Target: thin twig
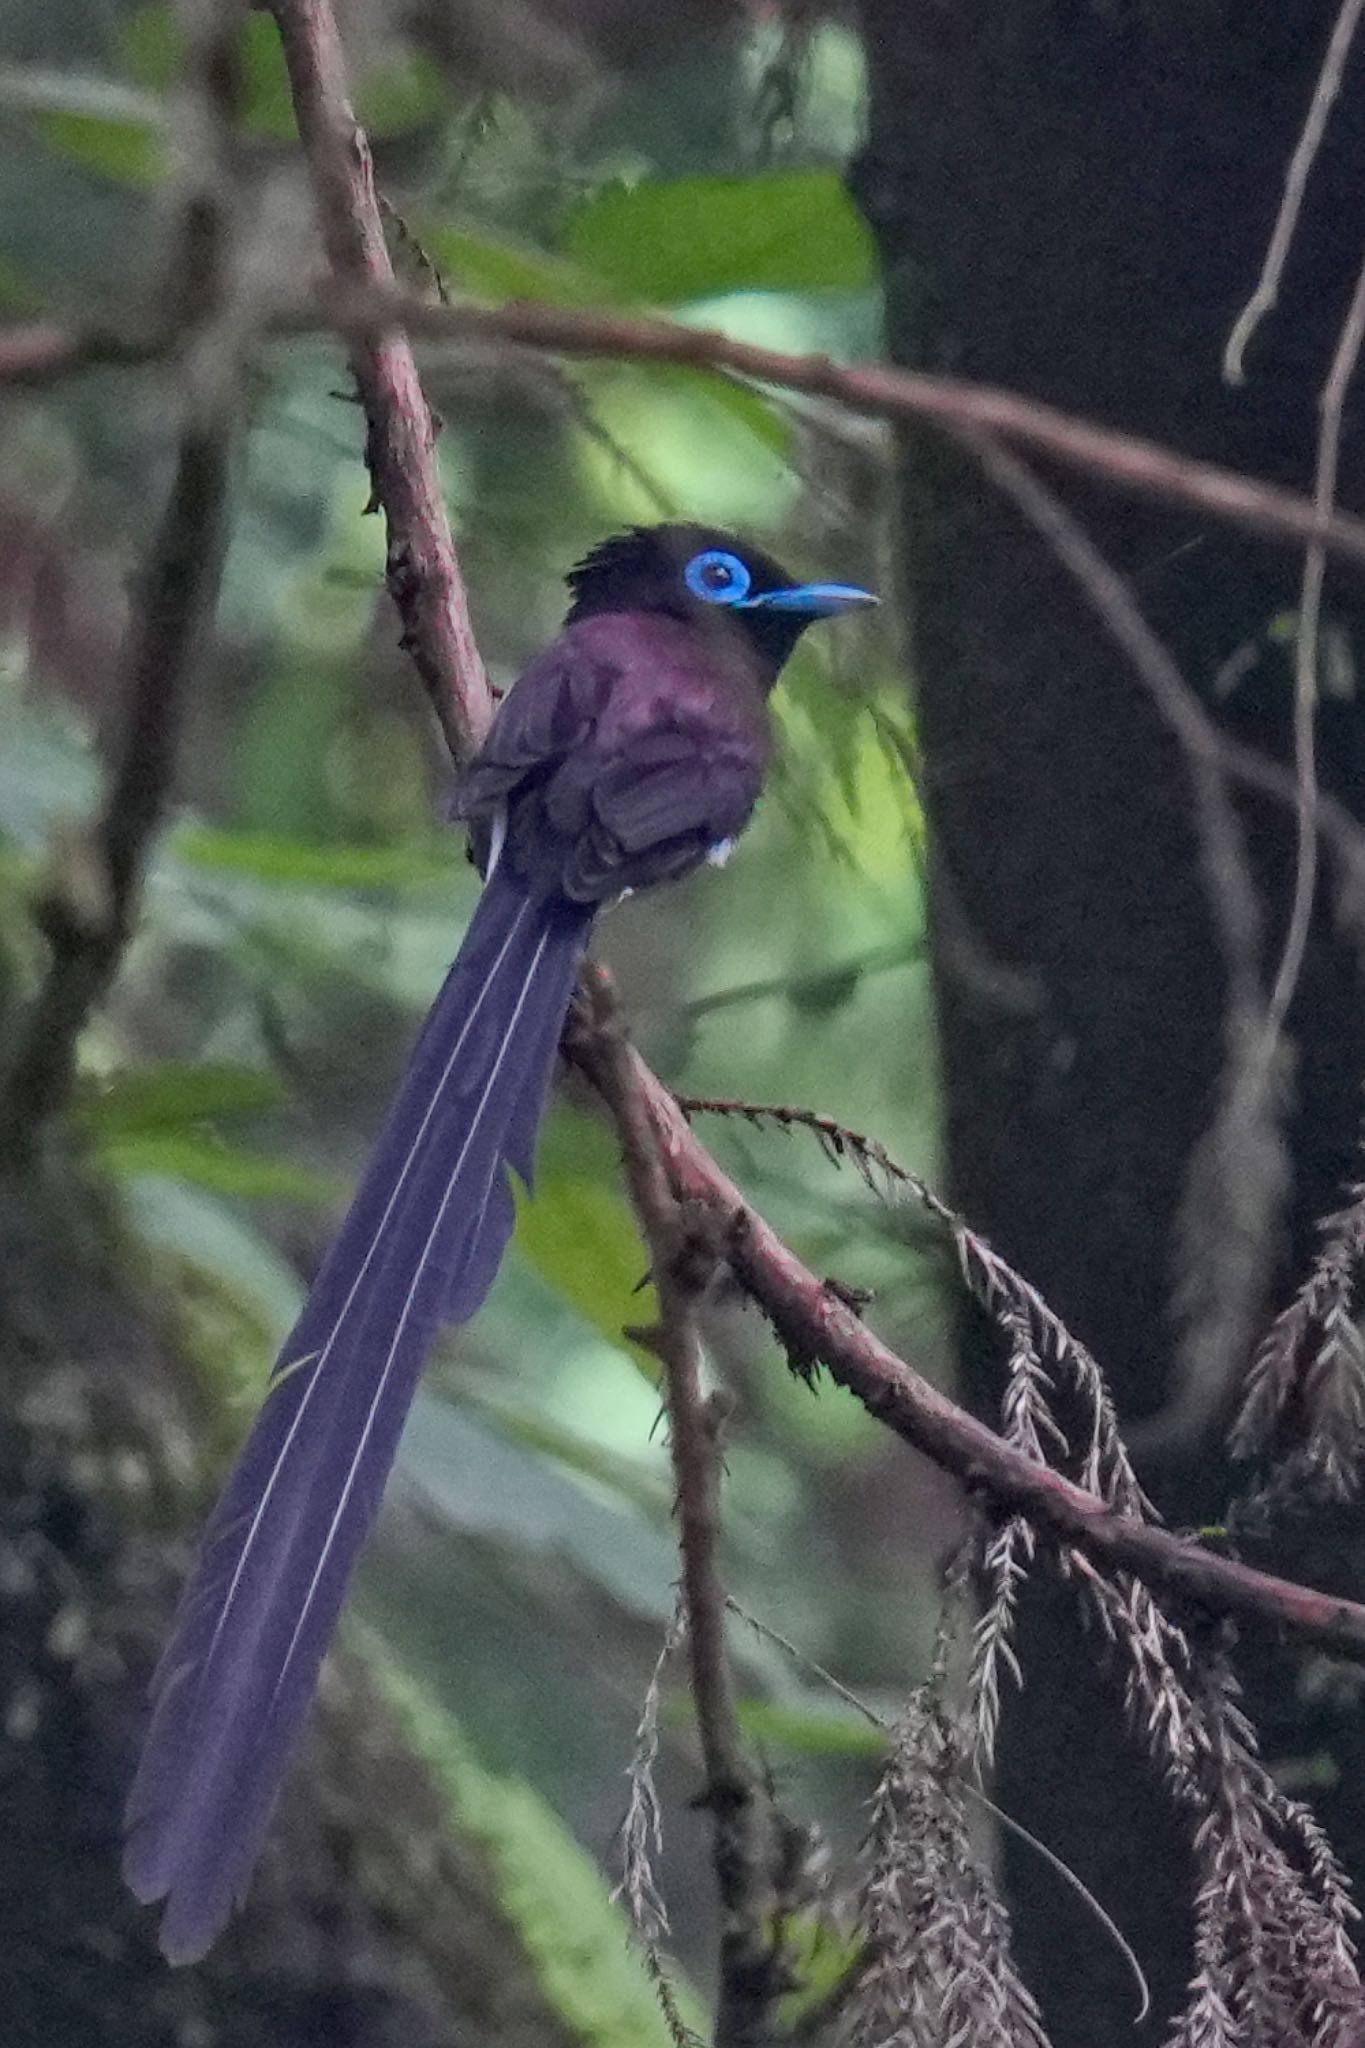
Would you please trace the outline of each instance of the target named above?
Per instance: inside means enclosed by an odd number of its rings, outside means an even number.
[[[1283,195],[1261,273],[1251,297],[1232,328],[1223,357],[1223,377],[1233,386],[1245,382],[1244,359],[1246,350],[1263,318],[1275,309],[1288,255],[1301,213],[1309,176],[1324,136],[1330,112],[1340,92],[1346,61],[1363,10],[1365,0],[1343,0],[1315,85],[1309,109],[1287,170]]]
[[[1271,1063],[1300,976],[1309,936],[1317,878],[1319,792],[1316,755],[1317,674],[1326,553],[1320,539],[1314,539],[1305,552],[1295,653],[1294,752],[1297,793],[1297,856],[1291,913],[1265,1021],[1267,1066]],[[1344,406],[1365,339],[1365,267],[1362,263],[1321,397],[1315,476],[1314,501],[1323,522],[1330,520],[1335,506]]]
[[[1266,1008],[1261,981],[1261,915],[1240,819],[1232,802],[1222,738],[1169,651],[1145,618],[1130,588],[1054,493],[998,443],[977,438],[973,450],[986,473],[1041,535],[1134,670],[1162,720],[1179,742],[1192,790],[1192,820],[1227,982],[1224,1017],[1225,1065],[1212,1125],[1193,1153],[1180,1237],[1186,1257],[1180,1297],[1186,1324],[1185,1385],[1211,1408],[1252,1340],[1266,1269],[1265,1253],[1288,1185],[1288,1165],[1275,1110],[1278,1028]],[[1297,790],[1301,835],[1308,835],[1316,868],[1316,805]]]
[[[411,348],[396,322],[375,324],[353,337],[350,358],[367,424],[366,458],[373,485],[373,509],[383,509],[388,529],[386,581],[402,622],[402,644],[415,663],[451,752],[459,760],[470,753],[491,720],[493,701],[473,634],[435,457],[436,427],[417,374]],[[296,117],[311,179],[322,239],[337,286],[391,292],[396,289],[374,185],[370,148],[351,105],[345,61],[330,0],[270,0],[282,42]]]
[[[1079,1876],[1047,1844],[994,1801],[971,1776],[961,1776],[962,1791],[1000,1827],[1041,1858],[1092,1915],[1123,1958],[1138,1991],[1140,2008],[1134,2023],[1140,2025],[1150,2007],[1150,1991],[1137,1956],[1115,1921]],[[821,1685],[879,1731],[889,1735],[893,1724],[793,1641],[730,1597],[727,1601],[728,1610],[760,1636],[784,1653],[798,1669],[811,1675]]]
[[[671,1616],[645,1693],[627,1776],[630,1789],[626,1815],[621,1827],[622,1879],[612,1896],[625,1899],[632,1923],[646,1948],[654,1948],[671,1931],[666,1905],[659,1889],[654,1865],[662,1849],[662,1816],[655,1780],[659,1746],[659,1722],[664,1672],[686,1636],[685,1615],[680,1601]]]
[[[135,922],[145,864],[169,799],[188,689],[201,643],[216,602],[227,529],[227,497],[240,375],[252,310],[232,292],[239,191],[235,122],[240,94],[240,26],[246,7],[209,0],[181,0],[186,59],[172,101],[177,183],[161,288],[175,340],[183,417],[170,493],[138,581],[119,659],[124,716],[101,814],[85,837],[69,843],[36,911],[51,948],[47,971],[25,1023],[0,1096],[0,1152],[29,1147],[69,1093],[80,1032],[114,976]]]
[[[1218,733],[1164,644],[1145,619],[1124,577],[1108,563],[1058,497],[1033,472],[988,437],[972,437],[973,452],[988,476],[1037,530],[1080,589],[1104,627],[1127,658],[1163,720],[1180,742],[1194,789],[1196,829],[1234,1005],[1258,1007],[1260,915],[1246,855],[1244,836],[1229,797],[1226,764]]]
[[[623,1901],[642,1949],[646,1971],[655,1990],[674,2048],[701,2048],[682,2014],[662,1946],[671,1929],[655,1866],[663,1848],[662,1813],[655,1777],[659,1748],[659,1728],[664,1672],[687,1634],[681,1600],[670,1618],[645,1694],[627,1775],[630,1790],[626,1814],[621,1827],[622,1879],[611,1896]]]
[[[629,1193],[648,1246],[660,1320],[647,1338],[663,1364],[678,1518],[681,1580],[692,1688],[706,1781],[702,1799],[712,1815],[714,1863],[722,1912],[716,2048],[754,2048],[771,2039],[773,2006],[787,1985],[772,1933],[776,1904],[770,1818],[745,1758],[726,1637],[726,1597],[718,1566],[722,1411],[704,1389],[697,1314],[699,1299],[716,1262],[691,1235],[680,1212],[634,1072],[607,975],[589,966],[584,977],[588,1001],[581,1004],[571,1033],[577,1059],[592,1079],[618,1126]]]

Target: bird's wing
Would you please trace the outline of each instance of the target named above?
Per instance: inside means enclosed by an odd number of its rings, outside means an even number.
[[[614,666],[591,654],[566,634],[558,639],[528,666],[501,704],[480,751],[461,774],[454,801],[454,814],[469,821],[488,818],[523,784],[551,770],[582,745],[617,679]]]
[[[566,862],[563,887],[573,899],[592,902],[675,878],[702,864],[717,845],[736,836],[748,820],[759,793],[764,763],[762,754],[736,736],[683,726],[643,734],[617,751],[597,773],[587,794],[589,805]],[[558,777],[546,789],[545,810],[553,823],[560,805]]]

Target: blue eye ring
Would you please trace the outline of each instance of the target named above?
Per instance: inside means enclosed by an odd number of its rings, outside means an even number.
[[[740,558],[728,550],[708,549],[693,557],[684,570],[684,581],[692,594],[705,602],[732,606],[743,603],[748,595],[751,582],[750,572]]]

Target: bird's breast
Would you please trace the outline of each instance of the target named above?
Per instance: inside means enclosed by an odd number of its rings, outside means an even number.
[[[598,745],[609,752],[647,732],[675,730],[695,733],[700,743],[709,735],[722,742],[731,739],[757,745],[766,759],[769,724],[765,693],[754,663],[734,633],[710,633],[662,615],[638,614],[593,618],[573,630],[608,677],[595,724]]]

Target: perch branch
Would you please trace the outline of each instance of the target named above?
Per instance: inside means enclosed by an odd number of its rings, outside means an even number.
[[[743,2048],[768,2037],[771,2006],[777,1991],[763,1814],[744,1759],[725,1642],[725,1601],[716,1563],[720,1453],[717,1412],[702,1391],[696,1320],[696,1277],[688,1273],[688,1242],[640,1098],[630,1086],[629,1050],[609,1012],[608,983],[590,970],[584,982],[594,1029],[582,1035],[582,1059],[617,1116],[630,1188],[651,1249],[661,1314],[655,1341],[665,1367],[678,1506],[687,1632],[723,1913],[717,2041],[721,2048]],[[382,327],[354,343],[352,361],[369,429],[367,449],[375,497],[389,520],[390,586],[404,618],[404,644],[435,703],[454,758],[465,758],[489,720],[492,704],[468,623],[462,581],[435,472],[431,416],[406,341]],[[342,53],[328,0],[271,0],[283,39],[303,144],[311,167],[323,236],[335,278],[385,283],[391,279],[365,139],[350,105]]]
[[[820,354],[789,354],[667,319],[517,302],[494,307],[426,302],[408,295],[360,296],[328,291],[322,308],[342,330],[373,328],[386,320],[401,322],[416,339],[510,343],[563,356],[667,363],[721,374],[833,401],[856,413],[879,419],[922,418],[942,427],[985,431],[1091,474],[1128,493],[1162,499],[1284,542],[1302,544],[1321,532],[1340,558],[1365,567],[1365,520],[1339,513],[1324,530],[1311,500],[1296,493],[1207,464],[1143,439],[1077,418],[1010,391],[876,364],[843,366]]]

